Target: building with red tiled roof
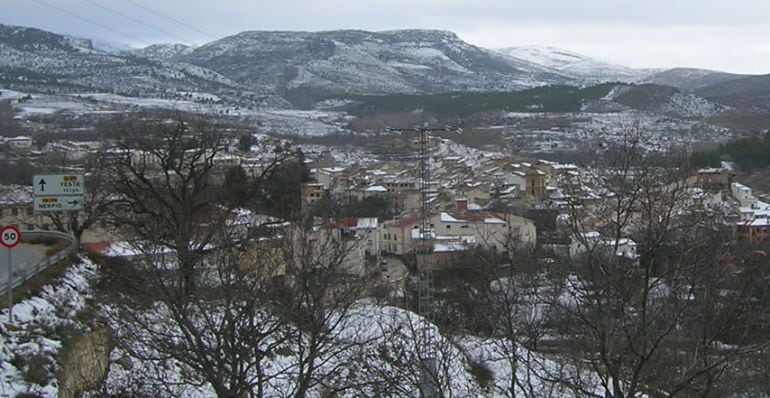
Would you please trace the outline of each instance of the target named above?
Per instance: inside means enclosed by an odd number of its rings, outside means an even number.
[[[437,241],[442,240],[449,242],[453,240],[462,241],[464,245],[472,242],[471,246],[479,246],[500,252],[506,252],[511,244],[518,244],[531,245],[535,244],[536,231],[534,222],[525,218],[509,214],[484,211],[467,211],[467,202],[462,199],[457,201],[456,210],[452,212],[431,212],[429,225],[432,239]],[[401,255],[413,252],[416,246],[420,242],[419,231],[421,223],[420,212],[415,212],[407,215],[397,220],[387,221],[381,227],[381,246],[384,251],[394,254]]]
[[[741,238],[752,243],[765,242],[770,238],[770,218],[757,218],[754,219],[738,223],[737,228],[737,235]]]

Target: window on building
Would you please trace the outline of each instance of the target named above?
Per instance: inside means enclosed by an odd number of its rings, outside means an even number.
[[[451,229],[451,225],[447,225],[446,227],[447,229]]]
[[[13,216],[17,216],[19,213],[19,212],[18,208],[12,208],[11,213]]]
[[[26,215],[30,216],[33,215],[33,208],[30,207],[26,209]]]

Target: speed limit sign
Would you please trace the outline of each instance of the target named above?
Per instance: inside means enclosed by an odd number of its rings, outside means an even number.
[[[13,248],[20,243],[21,239],[21,234],[19,230],[16,226],[8,225],[10,226],[5,226],[0,229],[0,244],[9,249]]]

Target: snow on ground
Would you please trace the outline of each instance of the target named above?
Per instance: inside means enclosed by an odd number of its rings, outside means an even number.
[[[341,112],[270,109],[263,108],[255,110],[214,103],[222,99],[214,94],[206,93],[179,92],[185,99],[181,100],[175,99],[132,97],[108,93],[84,93],[65,95],[53,95],[35,94],[31,98],[19,103],[14,101],[13,105],[18,111],[18,118],[61,112],[80,114],[114,112],[130,109],[165,109],[242,118],[259,122],[263,130],[277,133],[304,136],[326,135],[345,131],[344,125],[348,122],[349,115]],[[0,99],[20,99],[25,94],[0,88]]]
[[[441,51],[437,49],[429,47],[417,47],[415,48],[405,48],[404,53],[411,56],[415,59],[427,63],[438,63],[442,66],[450,70],[466,74],[471,74],[472,72],[460,65],[454,61]]]
[[[145,108],[158,108],[179,110],[188,111],[201,111],[209,107],[192,101],[152,98],[130,97],[107,93],[84,93],[77,96],[88,99],[115,104],[128,105]]]
[[[334,356],[321,356],[317,373],[325,378],[327,385],[338,388],[354,381],[364,387],[351,390],[341,390],[339,397],[388,396],[417,397],[420,368],[418,350],[424,319],[412,312],[398,308],[360,301],[340,323],[341,327],[333,335],[336,346],[328,351]],[[519,346],[514,350],[510,342],[497,339],[483,339],[470,336],[450,337],[442,335],[435,325],[426,324],[435,336],[436,358],[442,390],[445,396],[468,397],[510,397],[509,391],[514,373],[512,364],[517,364],[515,374],[519,382],[516,388],[517,395],[525,392],[537,396],[575,396],[565,388],[541,379],[566,372],[565,367],[553,358],[531,352]],[[113,365],[107,378],[107,391],[117,394],[140,381],[157,393],[162,382],[165,386],[164,396],[207,397],[214,395],[211,386],[204,382],[194,385],[181,376],[186,373],[177,362],[170,360],[140,361],[131,358],[129,366]],[[283,347],[267,356],[262,366],[266,380],[265,396],[289,396],[296,386],[297,366],[299,348],[295,343],[285,342]],[[149,316],[159,318],[151,323],[173,336],[174,324],[161,315],[165,312],[157,306]],[[474,375],[473,368],[480,366],[487,368],[492,376],[489,383],[483,383]],[[118,348],[112,352],[112,360],[117,363],[126,360],[127,354]],[[150,346],[136,344],[131,349],[148,354],[156,354]],[[581,376],[584,382],[596,382],[591,374]],[[320,387],[311,391],[310,396],[321,396]]]
[[[485,339],[474,337],[460,338],[457,343],[473,362],[484,364],[493,374],[493,383],[485,396],[492,397],[531,396],[554,397],[575,397],[574,392],[569,390],[566,386],[543,381],[565,373],[564,365],[555,360],[544,355],[532,352],[518,345],[514,348],[510,341],[498,339]],[[597,379],[590,374],[580,376],[584,386],[593,383],[597,396],[603,396],[603,390],[599,387]],[[516,382],[512,384],[515,365]],[[515,392],[513,395],[511,389]]]
[[[437,359],[442,387],[447,396],[470,397],[505,397],[514,373],[510,354],[515,352],[519,361],[526,360],[535,365],[528,370],[523,366],[517,366],[515,374],[526,388],[546,396],[570,396],[569,392],[560,390],[554,385],[540,382],[537,376],[565,370],[554,358],[530,352],[520,347],[514,350],[507,341],[466,336],[452,337],[442,335],[436,326],[424,323],[423,318],[409,311],[362,300],[340,322],[341,326],[334,335],[334,345],[320,362],[319,374],[324,374],[331,384],[344,384],[354,380],[366,386],[361,389],[346,391],[338,396],[347,397],[384,395],[419,396],[416,386],[419,380],[418,348],[423,325],[427,326],[435,336]],[[55,286],[46,286],[39,296],[25,300],[15,306],[16,328],[6,327],[8,314],[4,310],[0,315],[0,334],[0,397],[13,397],[20,393],[30,392],[43,397],[56,397],[58,390],[52,375],[44,384],[31,384],[23,379],[26,368],[18,369],[19,357],[42,356],[52,369],[56,368],[54,361],[62,346],[61,337],[57,337],[57,331],[64,329],[85,330],[75,317],[84,307],[91,294],[89,285],[96,273],[96,266],[86,259],[72,266]],[[106,391],[125,392],[124,388],[138,386],[151,387],[153,380],[166,382],[163,390],[151,390],[163,396],[213,397],[211,386],[206,383],[191,384],[185,377],[186,372],[173,360],[140,361],[132,358],[126,366],[127,353],[117,348],[111,354],[112,365],[106,380]],[[265,371],[274,376],[266,387],[265,396],[284,396],[295,387],[298,349],[292,342],[268,357]],[[156,306],[146,315],[157,322],[150,323],[173,335],[174,326],[161,307]],[[482,366],[490,370],[492,377],[489,383],[482,383],[474,374],[473,367]],[[153,353],[153,347],[137,344],[132,349]],[[311,392],[311,396],[321,396],[320,387]],[[385,380],[398,380],[389,385]]]
[[[16,367],[25,362],[18,359],[38,357],[42,362],[31,362],[39,367],[41,363],[49,365],[55,371],[54,359],[62,346],[60,335],[62,330],[81,330],[85,327],[76,320],[76,315],[86,306],[86,301],[90,296],[90,283],[96,272],[96,266],[88,260],[82,260],[79,264],[71,266],[55,284],[44,287],[40,295],[21,301],[13,307],[14,322],[12,327],[8,325],[8,312],[5,308],[0,315],[0,385],[0,397],[13,397],[22,393],[33,393],[43,397],[56,397],[58,393],[56,381],[50,376],[45,384],[31,384],[25,380],[24,375],[27,371],[41,369],[31,369],[27,366]]]
[[[590,58],[564,49],[547,46],[534,46],[530,45],[498,49],[497,51],[505,55],[562,73],[568,76],[580,77],[592,81],[637,81],[649,75],[650,70],[634,69]]]
[[[347,115],[341,112],[322,111],[286,110],[278,109],[260,110],[257,116],[265,129],[275,131],[279,133],[303,136],[316,136],[333,134],[345,131],[342,125],[346,122]]]
[[[177,91],[177,95],[184,97],[187,97],[193,101],[196,102],[206,101],[213,102],[221,101],[222,99],[217,95],[211,93],[201,92],[195,92]]]
[[[445,139],[438,145],[432,155],[445,157],[448,156],[459,156],[464,158],[463,163],[470,167],[476,167],[486,159],[504,156],[503,152],[482,150],[457,143],[449,139]]]
[[[4,88],[0,88],[0,100],[11,100],[18,99],[18,98],[26,96],[26,95],[27,94],[16,91]]]
[[[599,100],[603,101],[613,101],[618,97],[629,90],[632,86],[620,85],[613,87],[604,97]]]
[[[416,386],[418,381],[419,365],[417,354],[417,343],[420,335],[422,318],[411,312],[393,307],[382,306],[362,301],[340,323],[341,327],[334,333],[334,348],[326,348],[327,356],[320,358],[317,374],[325,376],[326,382],[337,387],[355,382],[365,386],[360,389],[341,392],[338,396],[345,397],[372,396],[382,395],[419,396]],[[195,386],[183,381],[181,367],[174,360],[140,361],[132,359],[130,366],[112,366],[106,382],[110,392],[119,393],[126,386],[141,380],[149,386],[161,381],[169,383],[167,394],[171,396],[206,397],[214,395],[211,386],[206,383]],[[443,388],[452,391],[451,395],[464,397],[483,396],[482,389],[468,370],[469,364],[465,354],[452,342],[439,334],[435,326],[430,325],[436,335],[438,350],[437,361],[442,369],[440,377]],[[296,386],[299,347],[289,342],[287,346],[270,354],[263,365],[264,377],[269,380],[265,388],[265,396],[287,396]],[[155,325],[173,335],[175,327],[168,320],[161,317],[150,325]],[[116,363],[127,354],[116,348],[111,355]],[[153,354],[153,348],[136,344],[131,349]],[[309,396],[320,396],[321,392],[318,386]],[[153,314],[163,314],[162,308],[154,308]],[[390,386],[385,381],[399,380]]]
[[[412,69],[423,70],[428,70],[432,69],[430,66],[418,64],[409,63],[392,61],[387,63],[390,66],[396,68]]]
[[[95,103],[89,101],[76,95],[56,95],[34,94],[22,100],[26,95],[22,93],[18,93],[12,96],[20,99],[12,104],[17,111],[16,118],[24,118],[37,115],[50,115],[59,112],[66,112],[75,114],[96,113],[102,113],[108,110],[105,106]],[[6,89],[0,89],[4,93]]]
[[[326,99],[322,101],[314,103],[314,108],[322,110],[327,109],[339,108],[344,106],[356,102],[348,99],[338,99]]]
[[[363,165],[375,163],[378,158],[370,152],[354,146],[347,146],[339,147],[322,145],[300,144],[299,146],[307,158],[320,157],[327,153],[334,159],[336,165],[342,166]]]
[[[679,93],[675,93],[667,103],[663,104],[662,108],[665,113],[672,113],[688,117],[708,117],[717,115],[731,108],[713,103],[703,98],[691,94]]]
[[[546,114],[538,112],[506,112],[504,115],[505,118],[513,118],[524,119],[537,118],[541,118],[545,117]]]

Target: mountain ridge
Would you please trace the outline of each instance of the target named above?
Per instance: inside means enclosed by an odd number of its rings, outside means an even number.
[[[277,31],[245,31],[194,47],[176,43],[157,44],[130,51],[113,51],[95,46],[93,41],[49,32],[40,29],[0,24],[0,82],[19,88],[58,92],[106,91],[125,95],[173,98],[177,92],[207,92],[222,97],[226,102],[240,106],[311,107],[318,99],[355,94],[425,94],[455,92],[509,92],[550,85],[566,85],[581,87],[605,82],[650,83],[671,86],[690,94],[703,94],[709,98],[722,99],[725,106],[750,104],[750,99],[738,101],[736,92],[746,87],[725,84],[759,77],[698,69],[676,68],[662,71],[635,69],[596,60],[567,50],[546,46],[523,46],[492,50],[467,43],[451,30],[405,29],[374,32],[359,30],[335,30],[316,32]],[[759,89],[750,91],[759,98],[767,98],[761,83]]]
[[[238,81],[283,92],[306,89],[335,93],[345,92],[364,93],[405,93],[459,91],[512,90],[547,84],[561,84],[573,81],[569,78],[549,72],[534,73],[519,69],[497,54],[462,41],[453,32],[422,30],[396,30],[380,32],[343,30],[318,32],[252,31],[243,32],[208,43],[177,59],[214,70]]]
[[[514,59],[536,64],[553,70],[561,74],[586,82],[597,83],[610,81],[627,82],[635,82],[643,79],[654,71],[647,69],[637,69],[602,61],[564,49],[551,46],[529,45],[500,48],[494,50]]]

